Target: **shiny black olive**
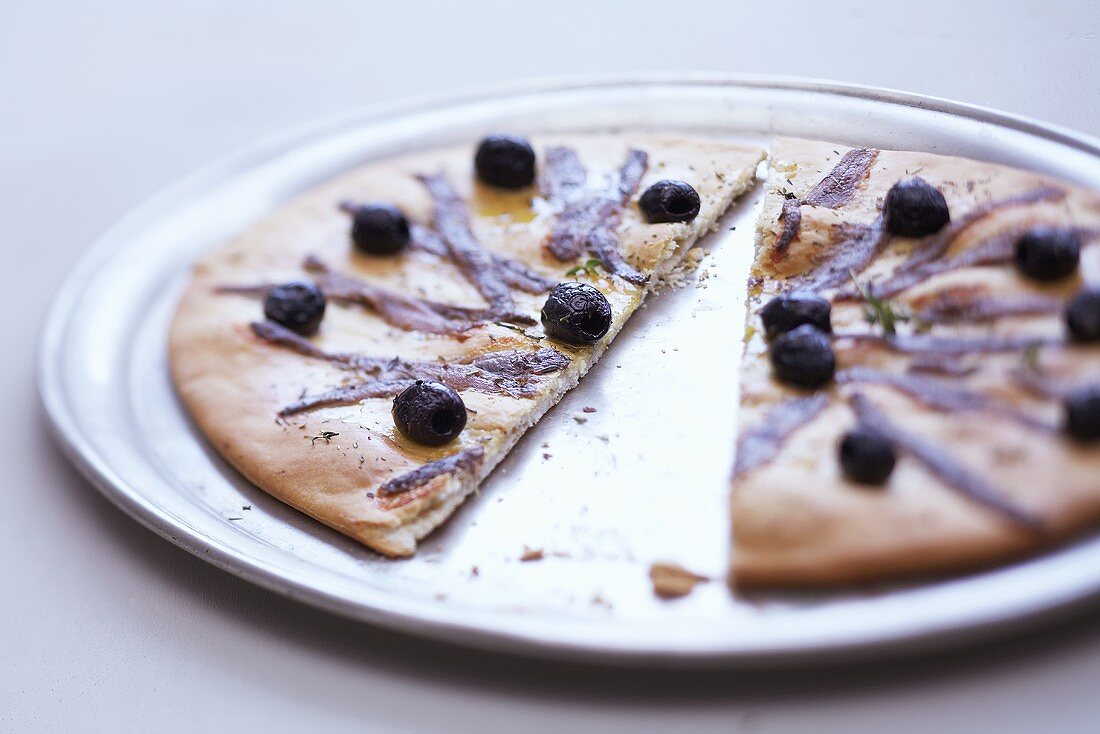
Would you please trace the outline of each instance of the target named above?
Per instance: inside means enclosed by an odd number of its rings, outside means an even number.
[[[881,434],[867,428],[859,427],[844,434],[839,446],[839,462],[845,477],[854,482],[869,485],[880,485],[886,482],[896,465],[896,455],[894,446],[891,441]]]
[[[578,282],[563,282],[552,289],[541,312],[541,321],[547,336],[570,345],[590,345],[600,340],[609,330],[612,318],[611,305],[601,291],[590,285]]]
[[[772,343],[769,350],[769,356],[775,376],[783,383],[811,389],[820,387],[831,381],[835,373],[836,363],[830,339],[826,334],[809,324],[805,324],[777,337]]]
[[[890,188],[885,197],[883,209],[884,225],[891,234],[908,237],[923,237],[939,231],[950,221],[950,212],[944,196],[939,190],[920,177],[914,177],[900,181]]]
[[[399,394],[394,400],[391,413],[395,424],[399,431],[411,440],[424,445],[437,446],[450,442],[461,433],[467,423],[467,411],[462,399],[456,391],[442,383],[418,380]]]
[[[266,318],[304,336],[309,336],[317,331],[325,313],[326,300],[320,289],[315,284],[304,282],[294,282],[273,287],[267,292],[264,302],[264,313]]]
[[[536,158],[534,150],[526,140],[517,136],[502,134],[495,134],[486,137],[480,143],[475,155],[475,168],[478,178],[483,182],[492,186],[510,189],[518,189],[530,185],[535,180],[536,166]]]
[[[1100,385],[1089,385],[1071,390],[1065,397],[1065,429],[1068,434],[1079,441],[1087,443],[1100,441]]]
[[[1040,281],[1053,281],[1062,279],[1076,272],[1080,258],[1081,236],[1074,230],[1043,225],[1039,225],[1028,230],[1017,240],[1015,252],[1016,264],[1021,273],[1030,278]]]
[[[783,293],[774,297],[761,309],[760,313],[766,336],[770,339],[782,333],[788,332],[804,324],[809,324],[826,333],[831,333],[831,303],[824,298],[813,293],[794,291]]]
[[[358,250],[366,254],[377,255],[386,255],[393,254],[403,249],[410,240],[409,222],[403,213],[396,207],[386,203],[372,203],[360,207],[354,211],[351,233],[352,240]]]
[[[638,204],[643,215],[649,223],[682,222],[692,221],[700,212],[700,197],[692,186],[680,180],[661,180],[648,187],[639,199]]]
[[[1070,334],[1075,341],[1082,342],[1091,342],[1100,341],[1100,288],[1089,288],[1078,293],[1068,302],[1065,314],[1066,323]]]

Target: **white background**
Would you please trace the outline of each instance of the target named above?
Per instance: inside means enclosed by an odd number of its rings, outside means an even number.
[[[283,731],[678,732],[1095,732],[1100,730],[1100,625],[1092,614],[1016,640],[931,658],[794,673],[645,674],[554,665],[480,654],[388,634],[312,610],[247,585],[153,536],[110,506],[70,469],[48,438],[33,387],[33,347],[49,300],[61,277],[93,238],[144,197],[216,156],[297,123],[409,95],[549,74],[711,70],[811,76],[905,89],[997,107],[1100,135],[1100,11],[1096,2],[795,2],[573,2],[246,2],[226,0],[71,3],[0,0],[0,244],[4,255],[0,307],[4,352],[0,367],[0,726],[1,731]]]

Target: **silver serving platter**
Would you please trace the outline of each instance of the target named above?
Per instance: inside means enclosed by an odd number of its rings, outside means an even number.
[[[1035,559],[983,573],[922,584],[837,593],[737,595],[723,583],[729,545],[726,496],[737,406],[736,373],[742,338],[745,281],[761,190],[748,195],[711,239],[696,282],[660,293],[636,315],[588,378],[538,425],[445,527],[425,540],[413,560],[386,560],[274,500],[241,478],[210,449],[183,412],[167,376],[164,333],[192,261],[297,192],[360,162],[439,144],[472,140],[493,129],[526,132],[640,128],[711,133],[766,145],[772,134],[796,135],[845,143],[956,154],[1029,168],[1100,189],[1100,142],[1042,124],[963,104],[885,90],[796,80],[695,77],[544,82],[366,110],[266,141],[205,169],[143,204],[97,241],[62,287],[42,337],[39,376],[42,400],[68,456],[100,491],[141,523],[195,555],[256,584],[340,614],[419,635],[504,651],[582,660],[677,665],[794,663],[970,640],[1063,610],[1100,592],[1100,538],[1091,536]],[[660,601],[651,593],[647,568],[655,560],[671,560],[716,579],[679,601]],[[521,562],[525,547],[544,551],[541,561]]]

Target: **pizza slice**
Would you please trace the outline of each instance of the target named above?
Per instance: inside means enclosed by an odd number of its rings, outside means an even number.
[[[796,138],[776,140],[750,284],[738,447],[731,494],[733,540],[731,580],[740,586],[813,586],[880,581],[978,568],[1032,553],[1100,522],[1100,252],[1100,194],[1033,173],[957,157],[840,146]]]
[[[520,438],[591,367],[653,286],[752,184],[764,151],[712,138],[596,134],[524,139],[497,134],[473,145],[413,153],[359,167],[288,202],[197,265],[169,332],[171,371],[178,392],[200,430],[234,467],[268,493],[387,556],[409,556],[420,539],[445,520]]]

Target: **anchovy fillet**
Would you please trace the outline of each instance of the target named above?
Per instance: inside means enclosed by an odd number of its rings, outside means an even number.
[[[738,442],[733,477],[736,479],[771,461],[779,452],[786,440],[797,430],[811,421],[823,410],[827,403],[825,394],[817,394],[809,397],[792,399],[773,408],[764,418],[760,424],[747,431]]]
[[[799,233],[801,222],[801,206],[806,205],[831,209],[836,209],[846,204],[852,197],[859,184],[867,177],[879,151],[871,148],[858,148],[848,151],[826,176],[820,181],[802,198],[788,198],[784,201],[780,216],[783,226],[775,243],[772,254],[773,259],[780,259],[785,255],[790,243]]]
[[[404,493],[422,486],[435,477],[446,474],[453,474],[459,472],[472,472],[481,462],[484,456],[484,450],[480,447],[475,446],[458,452],[450,456],[427,463],[413,470],[400,475],[382,484],[378,490],[379,494],[385,497]]]
[[[541,182],[548,200],[563,207],[545,246],[553,256],[562,262],[576,259],[586,249],[596,256],[607,271],[637,285],[646,283],[645,276],[624,260],[619,248],[617,230],[623,208],[637,190],[648,164],[648,156],[644,151],[631,150],[619,171],[610,192],[589,192],[582,187],[587,176],[575,153],[568,148],[557,147],[547,150],[546,169]]]

